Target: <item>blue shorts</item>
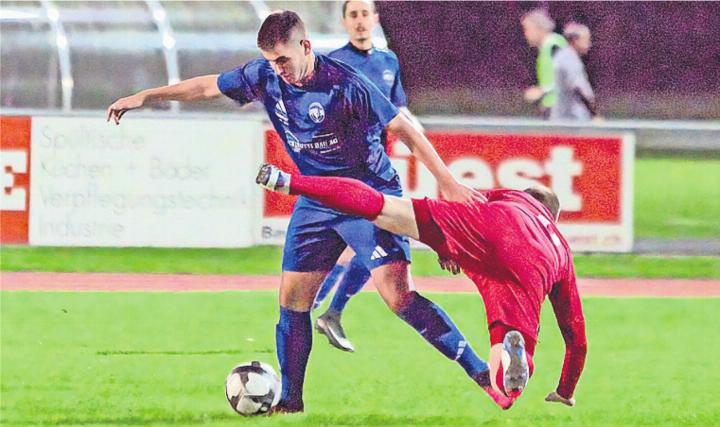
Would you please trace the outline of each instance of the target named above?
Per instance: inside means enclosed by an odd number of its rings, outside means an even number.
[[[326,207],[319,202],[300,196],[296,203],[287,232],[283,255],[282,270],[294,272],[330,271],[345,247],[349,245],[370,271],[380,266],[399,261],[410,262],[409,239],[380,229],[369,221],[359,217],[347,215]],[[385,186],[377,189],[386,194],[401,196],[402,191],[396,178]]]

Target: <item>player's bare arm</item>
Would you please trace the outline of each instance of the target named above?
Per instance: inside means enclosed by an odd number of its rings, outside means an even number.
[[[184,80],[176,84],[144,90],[130,96],[119,99],[109,106],[107,112],[107,121],[112,121],[117,125],[124,114],[128,111],[142,107],[160,101],[179,101],[188,102],[215,98],[221,95],[217,82],[218,75],[207,75]]]
[[[404,114],[416,128],[419,132],[424,133],[425,130],[423,126],[418,119],[406,106],[401,106],[403,107],[399,107],[400,112]]]
[[[429,141],[410,121],[404,114],[398,114],[387,126],[387,130],[393,132],[429,170],[433,176],[437,179],[439,187],[445,199],[450,201],[463,202],[471,200],[479,194],[472,189],[460,183],[454,178]]]

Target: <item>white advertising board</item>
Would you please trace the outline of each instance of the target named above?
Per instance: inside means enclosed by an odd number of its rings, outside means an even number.
[[[194,120],[125,118],[120,126],[110,125],[102,118],[32,117],[31,161],[32,176],[30,204],[29,241],[31,245],[86,246],[227,247],[242,247],[254,244],[253,233],[259,220],[261,194],[251,178],[261,159],[263,128],[261,122],[246,120]]]

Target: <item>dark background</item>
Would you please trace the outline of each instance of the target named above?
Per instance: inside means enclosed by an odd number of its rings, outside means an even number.
[[[593,46],[586,60],[588,73],[598,96],[602,115],[622,117],[673,118],[720,118],[720,2],[409,2],[381,1],[376,4],[390,46],[400,59],[403,80],[412,108],[421,113],[468,113],[529,115],[535,111],[522,100],[522,90],[535,83],[535,58],[537,51],[526,44],[519,21],[524,12],[539,7],[546,8],[557,23],[556,31],[561,33],[563,24],[573,20],[586,24],[592,32]]]

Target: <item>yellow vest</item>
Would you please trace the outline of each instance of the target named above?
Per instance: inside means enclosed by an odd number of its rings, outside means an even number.
[[[544,40],[539,49],[536,65],[537,77],[538,85],[544,89],[546,93],[540,102],[542,106],[548,108],[553,106],[557,97],[554,88],[554,70],[552,60],[552,52],[554,47],[563,48],[568,45],[567,41],[562,35],[555,33],[550,33]]]

